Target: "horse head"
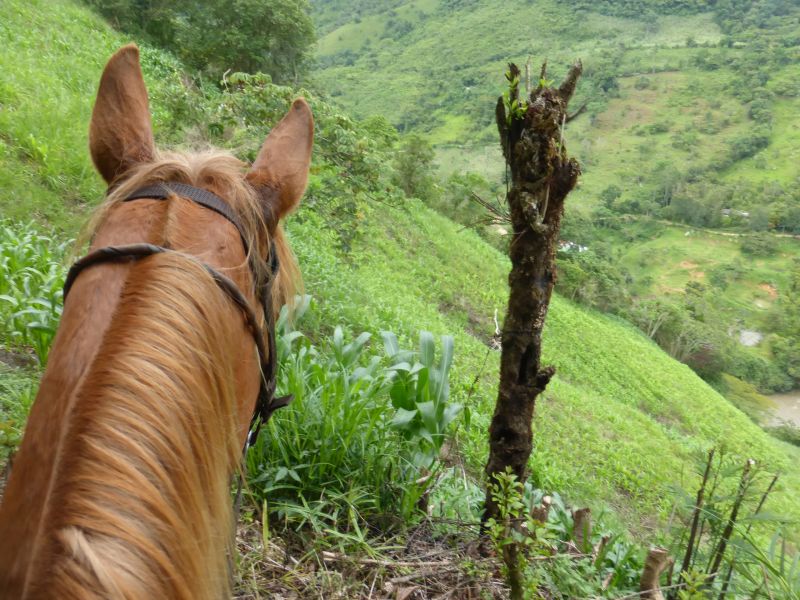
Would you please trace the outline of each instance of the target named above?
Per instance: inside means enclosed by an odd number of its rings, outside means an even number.
[[[281,227],[281,219],[297,207],[306,186],[313,139],[313,119],[306,101],[298,99],[267,137],[251,167],[224,152],[162,153],[155,147],[147,94],[136,46],[119,49],[103,72],[90,126],[90,153],[97,169],[110,188],[89,226],[90,252],[75,264],[66,281],[63,317],[0,508],[0,590],[6,598],[218,598],[228,592],[229,578],[226,555],[231,539],[231,478],[237,469],[252,420],[269,416],[274,386],[274,317],[281,304],[291,296],[299,272]]]

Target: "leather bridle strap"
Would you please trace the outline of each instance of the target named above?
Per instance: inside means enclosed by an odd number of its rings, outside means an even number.
[[[291,401],[292,396],[275,397],[277,361],[272,319],[267,314],[267,335],[269,346],[268,350],[264,344],[264,337],[258,325],[256,317],[247,300],[233,281],[213,268],[188,254],[146,243],[104,247],[93,251],[74,263],[70,269],[65,280],[63,296],[65,302],[74,282],[83,270],[101,263],[135,261],[158,254],[171,253],[202,266],[218,286],[241,311],[256,345],[260,363],[260,388],[254,412],[250,424],[244,451],[254,442],[262,425],[268,420],[274,411],[287,405]]]
[[[245,254],[249,256],[249,246],[245,230],[238,217],[227,203],[218,196],[207,190],[186,184],[174,182],[161,182],[137,189],[122,200],[124,202],[141,199],[165,200],[173,196],[184,197],[199,205],[218,213],[231,223],[238,231],[245,249]]]
[[[253,336],[262,364],[262,370],[266,370],[267,364],[274,361],[274,357],[267,354],[262,335],[255,316],[247,300],[233,281],[213,268],[190,255],[184,253],[147,243],[137,243],[128,245],[103,247],[91,252],[75,262],[68,272],[63,289],[63,297],[65,302],[76,279],[84,269],[101,263],[134,261],[157,254],[168,253],[176,254],[187,260],[191,260],[205,269],[217,285],[242,312],[247,326]]]

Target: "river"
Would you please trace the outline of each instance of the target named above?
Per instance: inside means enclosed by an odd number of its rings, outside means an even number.
[[[769,399],[775,403],[776,408],[769,412],[771,416],[771,424],[778,424],[782,421],[788,421],[794,424],[795,426],[800,427],[800,389],[783,394],[777,394],[768,396]]]

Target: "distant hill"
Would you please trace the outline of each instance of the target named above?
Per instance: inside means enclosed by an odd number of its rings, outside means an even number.
[[[475,159],[494,146],[493,105],[503,86],[503,74],[508,60],[523,65],[530,56],[534,81],[542,60],[548,59],[550,77],[556,80],[577,57],[587,67],[574,107],[588,101],[587,114],[570,125],[566,134],[585,171],[578,199],[590,204],[605,187],[616,183],[627,193],[657,185],[662,163],[671,163],[688,181],[699,176],[721,180],[777,181],[787,186],[795,183],[796,152],[800,149],[800,130],[792,117],[800,111],[800,7],[791,2],[633,2],[606,0],[602,2],[532,0],[520,3],[499,3],[476,0],[355,1],[313,0],[319,34],[317,78],[335,99],[358,116],[382,114],[402,130],[424,133],[442,149],[442,167],[448,171],[467,167],[494,175],[499,172],[499,157],[489,166]]]
[[[319,32],[317,79],[333,100],[360,117],[382,114],[402,131],[422,134],[434,145],[441,176],[467,171],[481,174],[502,195],[503,166],[493,121],[496,98],[504,90],[506,62],[530,63],[532,84],[537,84],[541,62],[548,60],[548,78],[558,81],[572,61],[581,57],[586,68],[572,107],[586,106],[585,112],[566,126],[565,138],[569,151],[581,161],[583,176],[568,200],[567,221],[582,215],[581,230],[569,229],[579,243],[598,248],[621,270],[622,280],[637,301],[669,297],[682,304],[687,284],[701,285],[717,307],[716,335],[724,337],[741,329],[767,330],[775,319],[773,306],[788,293],[794,258],[800,254],[800,209],[800,7],[796,2],[638,0],[489,2],[484,0],[313,0]],[[740,249],[745,239],[759,232],[786,234],[774,240],[769,255],[755,256]],[[738,273],[735,284],[716,286],[715,275],[728,269]],[[772,360],[769,340],[744,353]],[[745,237],[719,237],[712,230],[725,230]]]

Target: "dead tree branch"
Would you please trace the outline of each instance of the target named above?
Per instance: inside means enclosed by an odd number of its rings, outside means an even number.
[[[556,276],[555,265],[556,246],[566,197],[576,184],[580,170],[577,162],[567,155],[561,132],[566,119],[568,104],[582,70],[581,62],[576,62],[559,88],[547,86],[546,64],[542,66],[540,82],[526,101],[519,98],[520,70],[512,63],[507,74],[509,89],[507,96],[498,98],[495,112],[500,141],[510,174],[509,188],[506,196],[513,233],[509,250],[512,266],[509,276],[510,294],[503,328],[500,382],[496,407],[489,431],[490,450],[486,470],[491,485],[495,475],[510,467],[521,481],[525,481],[532,444],[532,420],[536,398],[544,391],[555,372],[554,366],[541,366],[542,332]],[[497,505],[487,491],[484,519],[497,516]]]

